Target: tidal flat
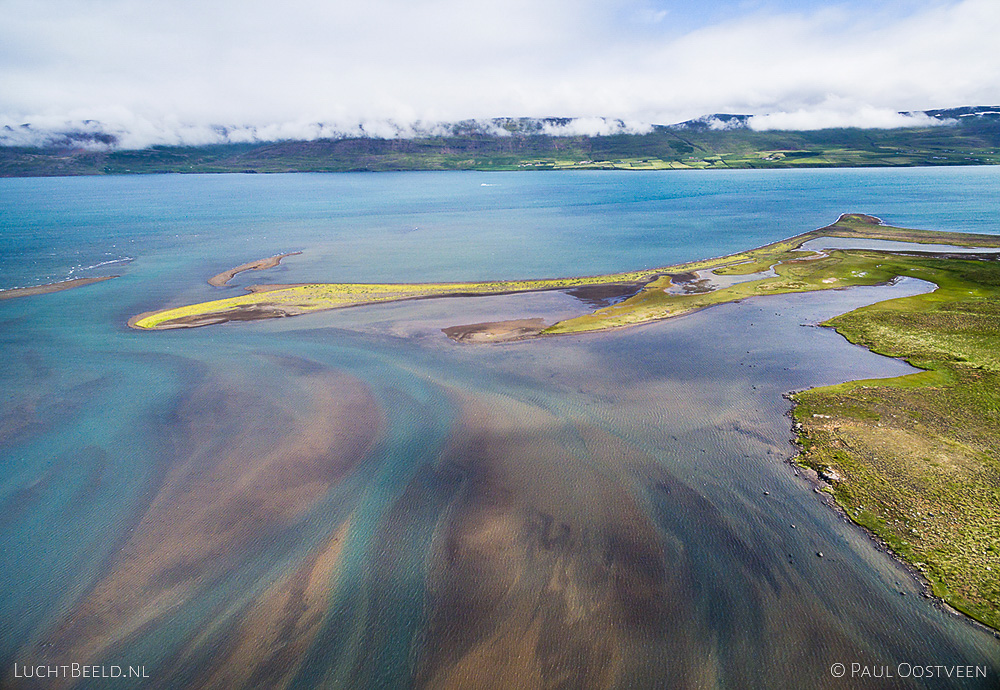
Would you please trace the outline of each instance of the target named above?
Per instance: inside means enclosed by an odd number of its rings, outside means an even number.
[[[480,345],[452,341],[442,328],[535,316],[553,324],[602,307],[559,292],[405,301],[204,328],[144,332],[126,327],[128,317],[157,308],[197,303],[245,287],[246,273],[222,289],[204,279],[242,260],[310,248],[252,276],[289,284],[305,271],[326,282],[486,280],[646,270],[761,246],[830,221],[846,208],[868,210],[895,225],[985,233],[993,231],[1000,176],[982,170],[754,174],[701,178],[572,175],[489,177],[502,187],[480,188],[483,175],[320,176],[10,181],[20,206],[4,205],[5,241],[54,275],[61,270],[45,252],[113,251],[111,241],[136,258],[120,278],[86,288],[0,304],[1,379],[9,394],[0,404],[0,573],[0,662],[8,685],[15,663],[144,664],[152,687],[846,687],[830,671],[834,665],[982,667],[984,678],[896,678],[897,687],[995,687],[1000,669],[1000,642],[991,631],[920,595],[925,584],[838,512],[790,460],[796,452],[787,392],[855,380],[901,377],[918,371],[899,359],[878,355],[819,324],[864,305],[927,294],[935,285],[914,275],[885,285],[752,297],[625,329]],[[274,211],[253,206],[263,184]],[[855,679],[851,687],[886,687],[885,680]]]

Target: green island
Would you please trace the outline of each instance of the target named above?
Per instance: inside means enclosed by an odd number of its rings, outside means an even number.
[[[619,289],[632,296],[589,313],[546,326],[540,318],[509,321],[514,338],[505,338],[504,322],[443,329],[461,342],[485,342],[608,330],[647,323],[750,297],[882,284],[906,275],[933,283],[938,289],[920,295],[881,302],[831,319],[822,325],[833,327],[850,341],[887,356],[902,358],[923,371],[893,379],[856,381],[793,394],[795,426],[801,450],[795,462],[814,471],[849,517],[886,543],[895,554],[925,576],[934,595],[984,624],[1000,629],[1000,401],[1000,262],[988,254],[942,253],[940,248],[921,249],[921,244],[1000,248],[1000,237],[890,227],[868,214],[843,214],[834,224],[738,254],[661,268],[599,276],[540,280],[420,284],[314,284],[250,286],[249,294],[137,315],[128,324],[138,330],[155,330],[293,315],[357,305],[412,299],[590,288]],[[829,249],[819,252],[801,248],[804,243],[823,236],[913,242],[913,250]],[[722,276],[743,276],[745,281],[713,289],[699,289],[696,271]]]

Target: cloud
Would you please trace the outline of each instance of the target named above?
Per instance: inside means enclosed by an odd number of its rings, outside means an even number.
[[[607,136],[617,134],[644,134],[652,131],[652,125],[637,121],[612,120],[607,118],[578,118],[563,122],[549,122],[544,125],[542,133],[554,136]]]
[[[420,121],[402,124],[386,120],[368,120],[348,125],[336,125],[307,122],[286,122],[273,124],[225,126],[185,124],[175,120],[153,121],[123,115],[110,124],[94,120],[78,121],[44,118],[30,124],[18,125],[0,120],[0,145],[34,147],[43,146],[67,146],[92,150],[137,149],[153,146],[196,146],[233,143],[252,143],[297,140],[302,141],[343,138],[367,138],[390,139],[441,136],[472,133],[511,137],[512,131],[496,119],[425,123]],[[532,121],[531,126],[514,121],[514,127],[523,127],[522,131],[553,136],[606,136],[616,134],[643,134],[652,131],[653,126],[647,123],[599,118],[564,119],[556,121]]]
[[[509,116],[580,118],[573,127],[599,134],[616,122],[669,124],[715,112],[775,115],[776,119],[754,118],[755,127],[783,121],[789,126],[900,121],[894,111],[1000,102],[1000,53],[991,49],[1000,30],[1000,4],[993,0],[933,0],[929,3],[898,0],[879,10],[857,0],[800,10],[792,0],[773,0],[765,5],[724,0],[708,14],[692,0],[513,0],[493,6],[457,0],[372,0],[362,3],[327,0],[175,0],[166,3],[147,0],[5,0],[0,6],[0,126],[4,142],[89,127],[96,120],[124,146],[319,137],[354,132],[396,137],[436,123]]]
[[[800,109],[793,112],[785,112],[757,115],[750,118],[747,124],[752,129],[760,131],[771,130],[813,130],[831,128],[868,128],[883,129],[948,125],[956,124],[957,120],[933,118],[923,113],[905,113],[865,105],[840,103],[811,109]]]

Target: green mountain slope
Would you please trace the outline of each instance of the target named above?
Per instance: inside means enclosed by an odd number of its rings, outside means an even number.
[[[65,146],[40,148],[0,147],[0,176],[34,176],[151,173],[292,172],[430,170],[609,169],[757,168],[976,165],[1000,163],[1000,118],[988,114],[968,117],[957,110],[929,111],[958,124],[902,129],[833,129],[810,131],[755,131],[747,128],[739,116],[712,116],[732,118],[733,129],[713,129],[705,124],[705,119],[668,127],[656,127],[651,133],[602,136],[553,136],[540,133],[541,129],[516,120],[497,121],[511,134],[499,135],[457,123],[447,135],[391,139],[355,138],[183,147],[159,146],[141,150],[90,150]]]

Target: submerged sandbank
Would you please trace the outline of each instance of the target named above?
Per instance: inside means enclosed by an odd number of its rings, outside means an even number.
[[[480,323],[442,328],[443,333],[456,342],[477,343],[492,342],[492,343],[518,340],[537,335],[547,326],[543,318],[528,318],[503,321]]]
[[[263,270],[276,267],[280,264],[281,260],[289,256],[299,255],[303,252],[297,251],[278,255],[245,263],[217,274],[208,279],[208,283],[213,286],[218,287],[224,286],[238,274],[244,272],[254,270]]]
[[[111,276],[78,278],[55,282],[36,286],[17,288],[4,289],[0,290],[0,300],[45,294],[77,288],[119,277],[117,274]]]

